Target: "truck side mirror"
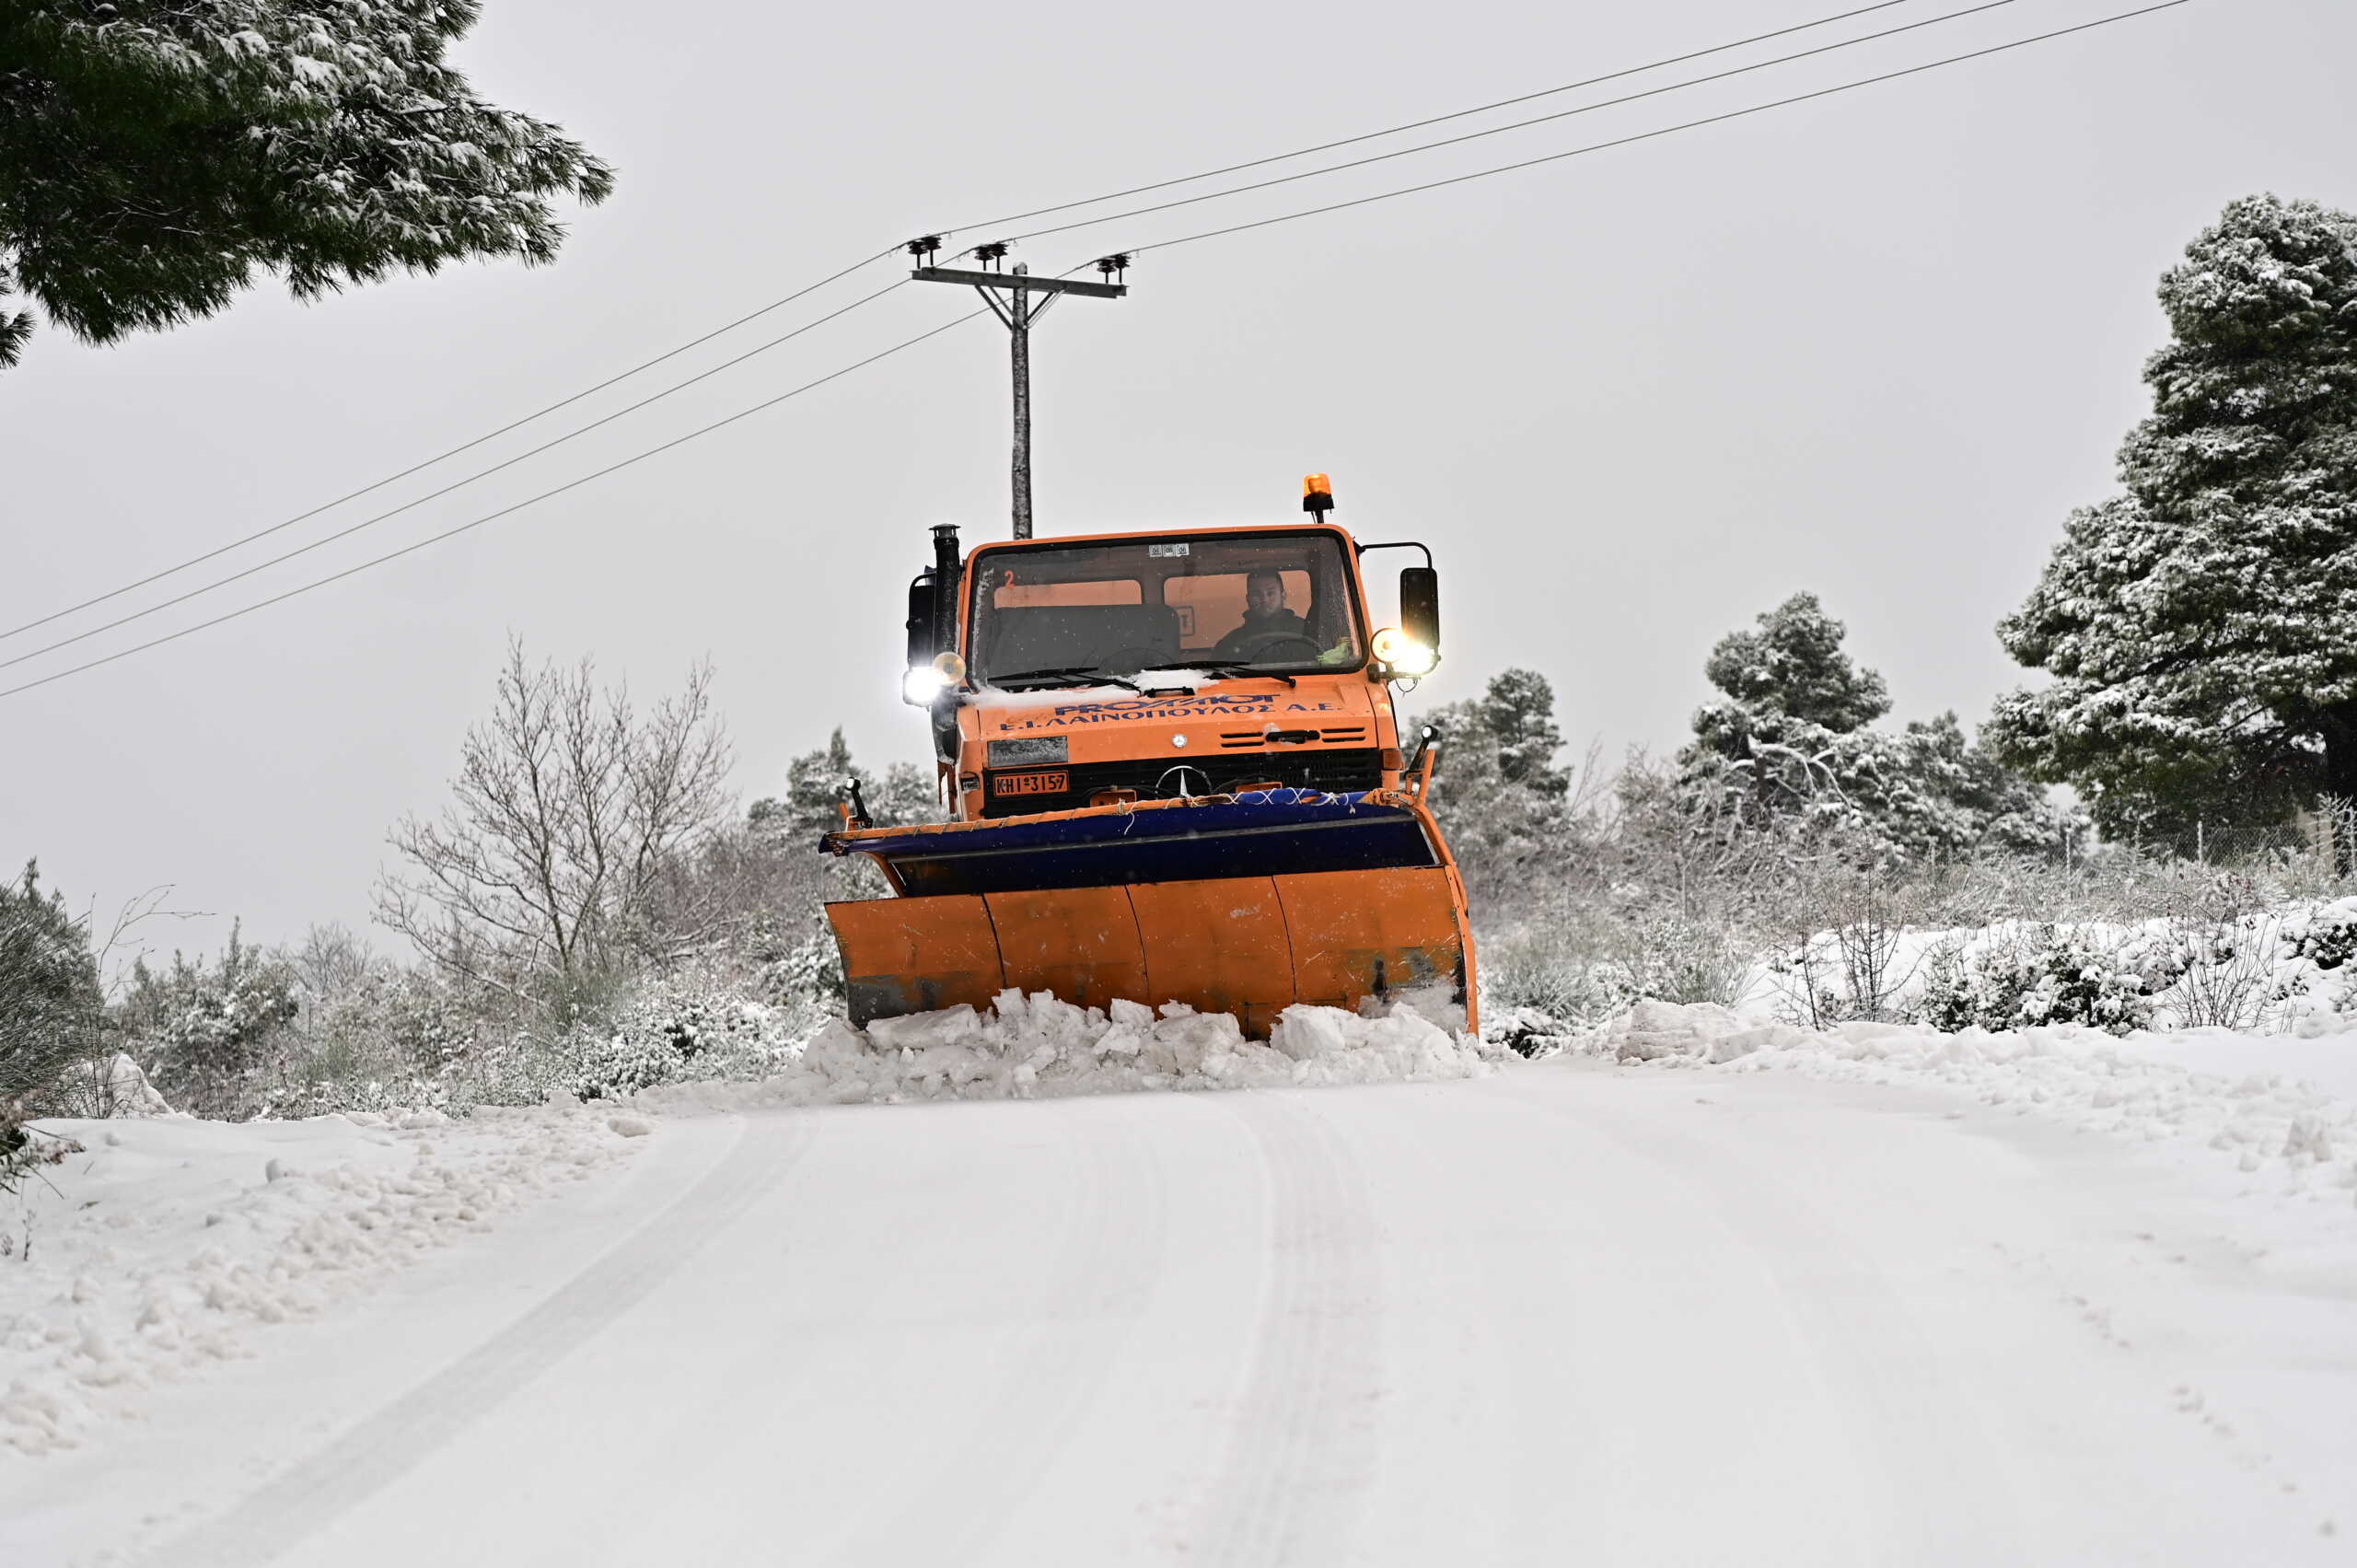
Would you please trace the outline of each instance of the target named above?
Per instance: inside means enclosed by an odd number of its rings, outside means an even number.
[[[913,668],[929,664],[938,650],[935,645],[935,573],[928,569],[911,584],[908,594],[907,645],[906,668]]]
[[[1412,566],[1402,569],[1399,580],[1399,602],[1402,629],[1437,656],[1440,646],[1437,571],[1431,566]]]

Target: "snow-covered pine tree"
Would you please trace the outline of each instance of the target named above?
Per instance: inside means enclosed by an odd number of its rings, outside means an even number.
[[[2079,830],[2074,817],[2047,803],[2041,791],[1967,737],[1954,714],[1910,723],[1897,735],[1871,727],[1891,706],[1887,683],[1877,672],[1857,666],[1842,646],[1846,627],[1827,614],[1815,595],[1801,592],[1758,618],[1758,630],[1732,633],[1713,649],[1704,672],[1725,696],[1700,706],[1693,718],[1695,738],[1678,755],[1681,787],[1691,800],[1733,801],[1737,819],[1757,826],[1850,837],[1875,852],[1918,859],[1956,857],[1987,847],[2048,854],[2061,853]]]
[[[1706,677],[1733,701],[1752,709],[1777,712],[1837,734],[1859,729],[1889,712],[1891,704],[1885,680],[1877,672],[1856,666],[1841,646],[1847,627],[1827,615],[1815,593],[1801,592],[1758,618],[1758,630],[1731,633],[1715,645],[1705,665]]]
[[[1504,782],[1525,787],[1544,797],[1560,799],[1569,792],[1570,772],[1552,764],[1564,741],[1553,714],[1554,698],[1550,684],[1538,672],[1518,668],[1507,669],[1490,680],[1482,696],[1468,705],[1470,716],[1483,736],[1494,745],[1498,769]]]
[[[69,912],[61,895],[41,889],[37,864],[29,863],[17,884],[0,882],[0,1103],[40,1095],[51,1088],[68,1064],[89,1051],[101,1004],[98,970],[84,923]]]
[[[2008,755],[2043,778],[2074,783],[2093,800],[2097,822],[2114,835],[2191,841],[2195,819],[2247,828],[2280,819],[2316,791],[2357,798],[2357,215],[2268,194],[2235,200],[2163,278],[2158,293],[2174,337],[2145,366],[2155,411],[2130,435],[2119,457],[2125,494],[2073,514],[2035,591],[1998,629],[2004,645],[2024,665],[2050,673],[2052,684],[2001,699],[1991,732]]]
[[[1852,738],[1890,709],[1887,685],[1878,672],[1858,667],[1841,646],[1847,627],[1826,613],[1815,594],[1803,592],[1757,617],[1757,630],[1734,632],[1716,644],[1705,663],[1705,675],[1724,696],[1699,707],[1691,721],[1696,738],[1678,756],[1681,774],[1695,790],[1722,790],[1744,797],[1746,815],[1757,824],[1814,817],[1828,825],[1852,814],[1843,784],[1875,769]]]
[[[1443,730],[1444,749],[1434,788],[1434,807],[1475,900],[1493,912],[1517,908],[1540,889],[1560,878],[1572,846],[1564,818],[1570,774],[1553,764],[1561,741],[1550,683],[1535,670],[1510,668],[1491,679],[1480,696],[1417,715]]]
[[[610,192],[611,170],[553,125],[485,102],[443,56],[480,16],[478,0],[14,0],[0,8],[0,296],[29,296],[55,321],[96,343],[219,311],[261,269],[283,273],[297,298],[473,256],[552,260],[563,235],[548,200],[563,192],[594,203]],[[16,362],[32,325],[30,312],[0,308],[0,367]]]

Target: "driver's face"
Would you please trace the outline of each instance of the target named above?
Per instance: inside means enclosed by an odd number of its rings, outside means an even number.
[[[1248,587],[1248,612],[1254,618],[1265,618],[1284,609],[1284,591],[1281,581],[1269,578],[1252,580]]]

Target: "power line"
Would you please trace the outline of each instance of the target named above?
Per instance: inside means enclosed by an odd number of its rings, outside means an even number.
[[[2190,4],[2193,0],[2163,0],[2158,4],[2115,14],[2088,22],[1798,95],[1666,127],[1370,195],[1129,248],[1127,252],[1133,255],[1332,213],[1458,184],[1720,123],[2004,52]]]
[[[1342,202],[1130,248],[1132,254],[1226,236],[1441,188],[1726,122],[2005,52],[2191,4],[2191,0],[2162,0],[2155,4],[1971,52],[1645,133]],[[977,309],[801,386],[572,481],[389,552],[254,603],[103,656],[0,691],[1,699],[121,659],[269,607],[407,555],[606,476],[776,405],[985,314]]]
[[[852,274],[891,255],[900,248],[894,246],[869,255],[829,275],[590,386],[473,438],[250,534],[240,537],[107,591],[0,632],[1,642],[110,600],[284,531],[331,509],[386,487],[537,421],[737,329]],[[1801,23],[1549,88],[1277,155],[1213,168],[1175,179],[1120,190],[1077,202],[1034,209],[964,226],[965,229],[991,228],[1029,218],[1081,208],[1292,159],[1495,110],[1497,110],[1641,74],[1678,64],[1724,52],[1910,3],[1911,0],[1878,0],[1878,3],[1840,12]],[[69,638],[8,661],[0,661],[1,668],[95,633]],[[1114,221],[1138,213],[1118,214],[1095,221]],[[152,609],[168,608],[190,596],[165,601]],[[1062,231],[1061,228],[1042,230],[1028,238]],[[122,620],[94,630],[103,631],[123,623]],[[447,493],[448,487],[423,499],[430,499]],[[633,411],[656,399],[651,398],[633,406]],[[1195,201],[1214,199],[1212,195],[1191,199]],[[495,467],[472,477],[497,471]],[[1246,191],[1262,188],[1260,185],[1240,188]],[[331,535],[328,543],[344,534]],[[1993,0],[1995,4],[2010,3],[2010,0]],[[223,582],[238,580],[236,577],[222,579]],[[1310,175],[1332,170],[1309,171]],[[1160,207],[1141,209],[1144,213]],[[1348,163],[1338,168],[1356,167]],[[1291,178],[1307,178],[1308,174]]]
[[[254,612],[401,558],[609,475],[779,404],[986,314],[979,308],[770,399],[587,474],[384,554],[243,607],[87,662],[0,691],[0,698],[9,697],[132,656]]]
[[[2015,4],[2017,0],[1983,0],[1980,4],[1896,27],[1627,95],[1486,129],[1247,184],[1011,236],[1009,240],[1027,240],[1263,190],[1474,141],[1727,79],[1933,26]]]
[[[1884,1],[1760,34],[1474,107],[1271,156],[1075,201],[970,224],[944,234],[985,229],[1230,174],[1457,120],[1605,83],[1786,36],[1906,4],[1911,0]]]
[[[897,252],[897,244],[869,255],[829,275],[612,376],[475,437],[287,518],[64,608],[0,631],[1,642],[103,603],[264,539],[454,458],[579,401],[821,289]],[[1875,4],[1553,87],[1288,152],[967,225],[962,231],[989,228],[1241,171],[1532,101],[1807,30],[1911,2],[1908,0],[1881,0]]]
[[[906,285],[911,280],[903,278],[816,319],[602,417],[411,500],[254,564],[91,628],[0,661],[2,670],[117,628],[243,579],[357,533],[572,440],[799,336]]]
[[[440,463],[556,412],[799,299],[898,251],[898,245],[873,255],[584,389],[559,400],[487,433],[299,514],[120,587],[0,633],[1,642],[104,602],[263,539]]]

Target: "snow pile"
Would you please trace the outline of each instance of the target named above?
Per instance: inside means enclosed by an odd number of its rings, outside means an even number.
[[[2345,1039],[2238,1038],[2217,1030],[2188,1035],[2140,1034],[2122,1039],[2079,1027],[1943,1033],[1920,1026],[1852,1022],[1825,1032],[1751,1020],[1718,1005],[1643,1002],[1572,1048],[1624,1061],[1738,1072],[1796,1070],[1825,1078],[1961,1091],[1981,1103],[2132,1140],[2200,1147],[2229,1157],[2243,1173],[2265,1173],[2276,1191],[2357,1202],[2357,1050]]]
[[[459,1237],[488,1229],[492,1217],[620,1160],[635,1144],[600,1115],[571,1108],[481,1112],[463,1124],[427,1109],[389,1118],[361,1112],[295,1121],[215,1122],[183,1117],[38,1122],[84,1148],[0,1202],[0,1446],[35,1454],[71,1445],[96,1421],[136,1408],[141,1389],[247,1353],[254,1328],[307,1317]]]
[[[1010,988],[985,1015],[968,1005],[874,1022],[864,1031],[838,1018],[826,1026],[783,1072],[753,1085],[678,1084],[641,1090],[632,1103],[651,1108],[761,1104],[799,1105],[1047,1097],[1148,1090],[1416,1081],[1471,1077],[1488,1071],[1485,1050],[1473,1037],[1444,1029],[1404,1001],[1361,1015],[1332,1007],[1295,1005],[1283,1010],[1267,1043],[1248,1040],[1233,1015],[1201,1013],[1175,1002],[1155,1009],[1117,999],[1108,1012]]]

